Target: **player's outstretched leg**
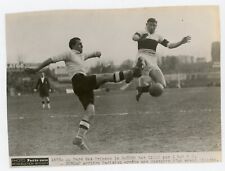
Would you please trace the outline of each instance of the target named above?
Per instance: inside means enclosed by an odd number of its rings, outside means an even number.
[[[138,67],[134,68],[130,70],[124,71],[120,71],[113,73],[98,74],[96,75],[96,79],[97,87],[98,87],[107,82],[112,82],[116,83],[120,82],[124,80],[126,80],[127,83],[131,81],[133,78],[137,78],[141,76],[141,71]]]

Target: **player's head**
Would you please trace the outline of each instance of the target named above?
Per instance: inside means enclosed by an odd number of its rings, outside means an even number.
[[[71,39],[70,38],[69,45],[70,49],[76,50],[80,52],[81,54],[83,50],[83,46],[80,38],[76,37],[75,37]]]
[[[157,26],[157,20],[154,18],[150,18],[147,20],[146,27],[148,32],[152,34],[153,33],[154,33]]]
[[[156,97],[160,96],[163,92],[164,88],[162,84],[158,83],[154,83],[150,86],[149,91],[150,95]]]

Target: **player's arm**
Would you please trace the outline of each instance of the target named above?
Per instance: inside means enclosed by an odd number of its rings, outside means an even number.
[[[183,44],[189,43],[191,39],[191,37],[189,36],[185,36],[187,37],[183,37],[182,40],[174,43],[168,43],[167,46],[168,48],[173,49],[171,48],[176,48],[182,45]]]
[[[149,33],[145,32],[140,33],[142,32],[137,32],[133,35],[132,40],[136,41],[140,41],[145,39],[148,35],[148,34]]]
[[[52,59],[53,58],[50,58],[44,61],[39,65],[35,68],[26,68],[25,71],[29,73],[35,73],[39,71],[43,68],[51,64],[52,63],[54,63]]]
[[[98,51],[88,54],[85,55],[84,60],[87,60],[92,58],[96,58],[96,57],[100,58],[101,54],[101,52],[99,51]]]
[[[64,61],[67,60],[67,59],[69,55],[66,53],[62,53],[64,54],[61,54],[57,56],[55,56],[51,58],[49,58],[41,63],[40,65],[35,68],[26,68],[25,71],[29,73],[35,73],[39,71],[43,68],[51,64],[51,63],[55,63],[60,61]]]

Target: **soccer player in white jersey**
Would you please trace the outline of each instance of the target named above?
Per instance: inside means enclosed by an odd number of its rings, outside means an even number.
[[[141,32],[137,32],[133,35],[132,39],[138,43],[137,64],[137,65],[141,65],[143,69],[142,73],[143,77],[140,77],[138,82],[140,84],[137,88],[137,92],[136,99],[138,102],[143,92],[149,92],[149,89],[151,89],[151,85],[155,84],[159,85],[159,89],[160,88],[162,92],[166,86],[166,82],[163,74],[161,70],[158,66],[157,64],[157,60],[156,49],[158,44],[160,44],[170,49],[179,47],[180,46],[187,43],[191,40],[191,37],[189,36],[184,37],[179,41],[175,43],[172,43],[165,39],[160,35],[156,33],[155,32],[157,25],[157,20],[154,18],[149,18],[147,21],[146,26],[146,30]],[[148,82],[146,87],[146,84],[145,79],[142,78],[145,76],[150,76],[151,80],[151,83]]]
[[[87,70],[84,63],[87,59],[93,58],[101,56],[101,52],[97,51],[90,54],[83,54],[83,46],[81,40],[77,37],[73,37],[69,42],[70,50],[57,56],[52,57],[46,60],[42,63],[36,68],[28,68],[25,70],[29,73],[35,73],[51,63],[55,63],[60,61],[64,61],[69,75],[71,79],[74,93],[77,95],[85,111],[84,115],[81,120],[79,124],[79,128],[77,134],[73,140],[73,144],[78,146],[82,149],[88,149],[88,148],[85,142],[86,139],[85,136],[93,120],[95,114],[94,99],[94,95],[93,90],[98,88],[103,84],[107,82],[119,82],[125,80],[131,81],[134,77],[140,77],[141,71],[138,67],[135,67],[130,70],[111,73],[91,75],[87,75]]]

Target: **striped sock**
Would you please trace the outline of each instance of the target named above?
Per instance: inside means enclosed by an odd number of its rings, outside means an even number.
[[[118,82],[119,82],[125,79],[125,77],[123,71],[118,71],[120,72],[116,72],[113,74],[113,78],[115,83]]]
[[[79,137],[83,138],[86,134],[87,132],[90,127],[90,123],[89,122],[85,120],[81,120],[79,125],[79,129],[77,135],[77,137]]]

